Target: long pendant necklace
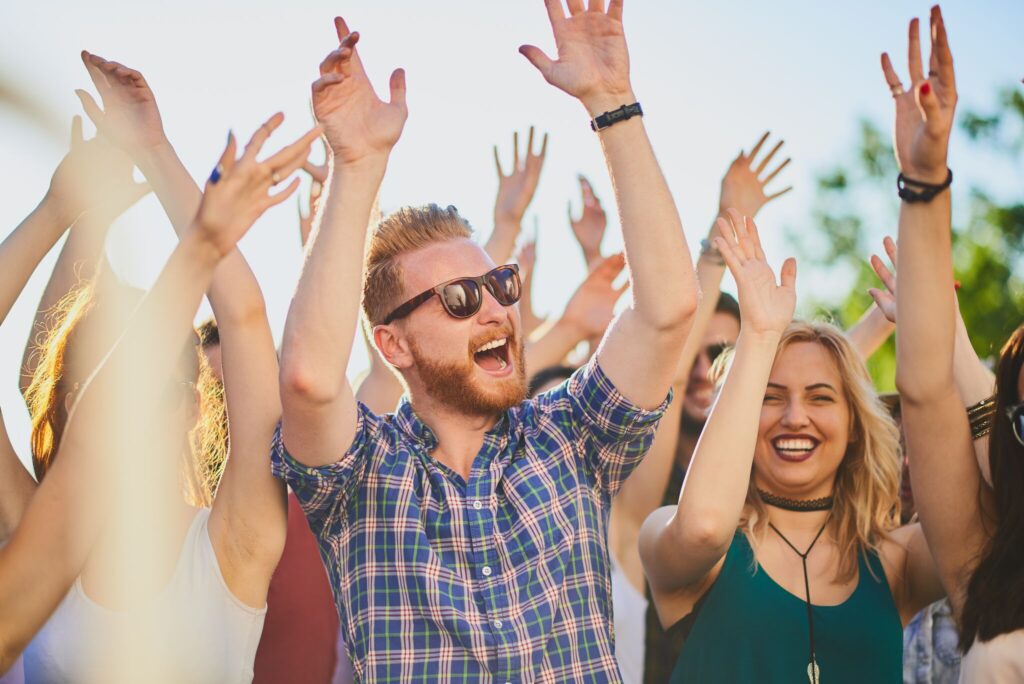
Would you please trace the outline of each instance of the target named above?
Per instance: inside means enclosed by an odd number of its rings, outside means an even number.
[[[806,551],[801,552],[769,521],[769,527],[801,558],[805,585],[805,597],[807,609],[809,636],[809,660],[807,671],[810,684],[820,684],[820,670],[816,658],[814,637],[813,614],[809,588],[809,577],[807,565],[807,557],[824,531],[828,521],[827,517]]]

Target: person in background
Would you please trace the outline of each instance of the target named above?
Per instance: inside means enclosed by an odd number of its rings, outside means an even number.
[[[1024,640],[1024,590],[1021,555],[1024,544],[1020,490],[1024,481],[1024,410],[1024,328],[1018,328],[1001,351],[996,370],[996,394],[972,405],[959,389],[955,373],[958,335],[953,293],[950,172],[947,159],[957,97],[953,60],[941,12],[935,7],[930,15],[931,52],[925,74],[917,22],[912,22],[909,33],[909,84],[905,87],[886,54],[882,55],[882,70],[895,102],[894,145],[901,177],[899,236],[900,253],[895,298],[900,330],[897,346],[897,378],[915,505],[960,629],[961,682],[1019,682],[1024,676],[1024,661],[1019,657]],[[990,443],[979,451],[978,439],[990,435]]]

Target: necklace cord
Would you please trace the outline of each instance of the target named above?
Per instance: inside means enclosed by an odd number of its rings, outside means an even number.
[[[810,659],[809,668],[812,684],[816,684],[818,667],[816,660],[812,606],[809,587],[809,575],[807,565],[807,557],[823,533],[828,523],[828,515],[806,551],[800,552],[782,533],[774,524],[769,521],[768,525],[801,559],[805,585],[805,598],[807,610],[809,635],[809,655]]]

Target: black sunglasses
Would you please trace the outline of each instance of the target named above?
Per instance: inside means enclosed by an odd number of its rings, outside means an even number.
[[[498,267],[481,276],[457,278],[438,285],[417,295],[392,311],[383,321],[385,325],[406,316],[437,294],[446,312],[452,317],[461,319],[473,316],[480,310],[483,300],[483,288],[487,289],[502,306],[510,306],[519,301],[522,289],[518,265],[512,264]]]
[[[1013,431],[1015,437],[1020,444],[1024,447],[1024,401],[1015,405],[1006,408],[1006,415],[1010,421]]]

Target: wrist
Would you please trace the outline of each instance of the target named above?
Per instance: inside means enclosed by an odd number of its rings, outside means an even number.
[[[901,169],[901,173],[907,178],[913,180],[936,185],[944,183],[947,178],[949,170],[946,164],[937,167],[917,168],[910,166]]]
[[[743,346],[747,346],[765,350],[770,350],[773,355],[777,349],[782,336],[782,331],[774,329],[743,329],[742,324],[740,334],[737,339],[737,348],[743,342]]]
[[[41,218],[46,221],[47,225],[51,225],[56,229],[64,230],[71,226],[82,212],[71,207],[73,203],[54,190],[51,186],[35,209],[35,213]]]
[[[181,236],[179,246],[188,253],[191,259],[199,266],[213,270],[226,254],[217,243],[215,239],[217,229],[204,226],[197,217],[188,231]]]
[[[161,136],[160,139],[149,145],[138,146],[132,150],[130,155],[144,175],[147,168],[152,168],[170,156],[176,155],[175,151],[166,136]]]
[[[625,105],[629,105],[637,102],[636,97],[631,88],[627,86],[626,90],[618,91],[604,92],[591,94],[580,98],[581,102],[587,110],[592,119],[606,112],[614,110]]]

